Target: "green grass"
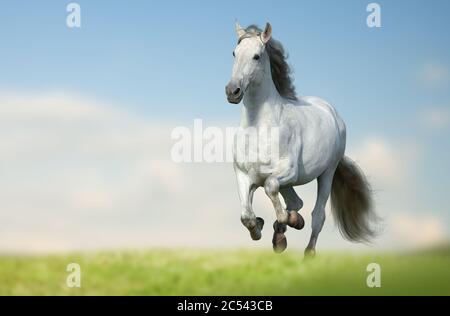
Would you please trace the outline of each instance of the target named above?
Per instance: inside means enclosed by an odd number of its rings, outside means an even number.
[[[390,254],[365,254],[323,253],[311,260],[303,261],[303,254],[291,250],[279,256],[267,251],[237,250],[233,251],[169,250],[154,250],[152,251],[134,251],[46,256],[0,256],[0,295],[450,295],[450,256],[446,253],[429,253],[396,255]],[[66,283],[66,266],[72,262],[80,263],[82,275],[81,288],[67,288]],[[368,288],[366,284],[367,273],[366,268],[371,261],[381,264],[381,288]]]

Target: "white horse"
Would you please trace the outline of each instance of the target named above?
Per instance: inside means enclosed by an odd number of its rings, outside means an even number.
[[[248,229],[253,240],[259,240],[264,223],[262,218],[256,217],[252,209],[253,194],[258,187],[264,187],[265,192],[272,202],[276,212],[274,227],[273,247],[277,253],[286,250],[287,242],[284,234],[288,225],[297,229],[303,229],[304,220],[298,212],[304,204],[294,190],[294,186],[306,184],[316,179],[318,184],[316,204],[312,213],[312,231],[309,243],[305,251],[305,255],[314,255],[317,239],[325,221],[325,206],[331,193],[332,211],[340,231],[345,238],[351,241],[368,241],[375,233],[370,224],[378,219],[372,209],[370,187],[364,175],[353,161],[344,156],[346,141],[346,126],[334,108],[324,100],[316,97],[297,97],[290,76],[290,71],[282,45],[272,38],[272,28],[268,22],[263,32],[253,25],[243,30],[236,22],[236,30],[239,40],[233,54],[235,58],[231,79],[226,88],[227,99],[231,103],[238,104],[243,99],[241,122],[241,128],[279,128],[278,156],[271,156],[268,162],[252,162],[235,159],[246,150],[246,142],[235,142],[234,165],[242,208],[241,219],[244,226]],[[279,192],[285,201],[286,209],[282,205],[279,198]]]

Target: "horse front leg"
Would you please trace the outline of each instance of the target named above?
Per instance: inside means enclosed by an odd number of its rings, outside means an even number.
[[[273,175],[266,179],[264,187],[266,194],[270,199],[275,209],[278,223],[283,225],[283,224],[299,230],[303,228],[304,224],[303,218],[301,216],[298,212],[303,205],[301,200],[296,194],[292,187],[280,188],[280,187],[289,183],[294,180],[296,174],[295,170],[290,170],[290,171],[280,175]],[[280,191],[285,198],[287,206],[287,210],[283,208],[279,196]]]
[[[293,206],[290,202],[287,210],[284,209],[279,198],[280,191],[285,196],[293,197],[292,192],[287,188],[281,188],[281,186],[286,185],[294,181],[296,176],[296,171],[294,168],[290,168],[281,173],[273,174],[268,178],[266,179],[264,187],[266,194],[272,202],[275,210],[277,218],[273,226],[274,230],[274,235],[272,240],[274,251],[278,253],[283,252],[287,246],[287,241],[284,234],[286,231],[287,225],[297,229],[302,229],[304,225],[304,221],[300,214],[297,211],[302,207],[302,202],[295,193],[295,195],[298,199]],[[289,209],[290,205],[293,209]]]
[[[257,187],[253,184],[248,175],[236,168],[235,172],[236,172],[238,187],[239,195],[241,203],[241,221],[244,226],[249,230],[251,238],[254,240],[258,240],[261,239],[261,232],[263,228],[264,224],[264,220],[260,217],[256,217],[253,211],[252,206],[252,202],[254,193]]]

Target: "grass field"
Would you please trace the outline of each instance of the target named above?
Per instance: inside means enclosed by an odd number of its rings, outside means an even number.
[[[303,261],[303,256],[300,252],[290,251],[281,255],[276,255],[269,251],[231,250],[218,251],[196,250],[150,250],[142,251],[110,252],[90,254],[77,254],[46,256],[0,256],[0,295],[351,295],[450,295],[450,255],[446,252],[438,252],[395,255],[391,254],[365,254],[323,253],[310,260]],[[67,273],[66,268],[71,261],[81,265],[81,288],[69,288],[66,284]],[[366,281],[368,274],[366,268],[371,261],[381,265],[381,288],[367,288]]]

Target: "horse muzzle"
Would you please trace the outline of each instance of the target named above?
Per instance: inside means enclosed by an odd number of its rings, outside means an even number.
[[[227,96],[227,99],[229,103],[236,104],[240,103],[244,95],[244,94],[241,88],[231,84],[231,83],[225,87],[225,91]]]

